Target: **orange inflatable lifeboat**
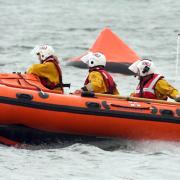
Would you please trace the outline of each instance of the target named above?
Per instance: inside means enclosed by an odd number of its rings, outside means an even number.
[[[128,69],[129,65],[136,61],[140,59],[138,55],[129,47],[114,33],[109,29],[107,28],[105,28],[100,34],[90,49],[89,47],[89,51],[94,52],[99,52],[103,53],[106,57],[107,58],[107,62],[106,69],[111,72],[121,73],[126,74],[132,74],[132,72]],[[82,55],[78,57],[70,58],[72,59],[67,60],[67,64],[75,66],[75,67],[86,68],[87,66],[80,60],[82,56],[87,54],[87,52]]]
[[[180,105],[179,103],[145,99],[108,95],[88,93],[83,93],[82,95],[64,94],[49,90],[42,86],[38,78],[32,75],[20,74],[0,74],[0,112],[1,116],[0,121],[0,141],[1,143],[14,145],[20,143],[38,144],[42,142],[46,139],[51,141],[68,137],[73,138],[73,136],[82,137],[116,138],[134,139],[139,140],[146,139],[165,140],[180,140]]]

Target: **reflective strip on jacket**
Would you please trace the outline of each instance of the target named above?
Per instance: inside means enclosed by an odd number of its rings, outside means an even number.
[[[140,83],[137,87],[135,91],[135,92],[134,96],[137,97],[147,98],[152,99],[157,99],[155,91],[155,86],[159,79],[160,81],[160,79],[164,77],[158,74],[154,74],[150,80],[144,85],[144,88],[143,86],[141,90],[140,85]]]

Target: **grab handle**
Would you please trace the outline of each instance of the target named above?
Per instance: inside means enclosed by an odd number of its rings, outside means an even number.
[[[21,93],[17,93],[16,96],[18,99],[27,100],[31,101],[33,99],[33,95],[29,94]]]

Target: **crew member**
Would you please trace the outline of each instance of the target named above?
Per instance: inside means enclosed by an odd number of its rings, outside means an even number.
[[[139,83],[134,93],[131,94],[131,96],[138,97],[153,99],[166,100],[168,99],[168,97],[173,99],[176,101],[180,101],[180,92],[167,82],[162,75],[155,73],[155,69],[156,69],[153,62],[151,60],[147,59],[142,59],[144,60],[139,60],[133,63],[129,68],[132,72],[134,72],[137,77],[138,75]]]
[[[106,62],[106,58],[102,53],[98,52],[94,53],[90,52],[89,53],[80,59],[89,66],[89,73],[85,81],[84,85],[81,89],[81,91],[87,91],[97,93],[109,94],[118,95],[119,93],[116,87],[116,85],[111,75],[105,70]]]
[[[32,51],[33,54],[37,55],[38,58],[40,62],[39,64],[34,64],[30,67],[28,68],[27,73],[28,74],[32,74],[37,75],[40,79],[41,83],[47,88],[51,90],[59,90],[63,93],[62,77],[62,73],[60,68],[58,59],[55,55],[54,49],[51,46],[47,45],[42,45],[40,46],[36,46]]]

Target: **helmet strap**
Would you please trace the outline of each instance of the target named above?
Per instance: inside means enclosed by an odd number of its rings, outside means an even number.
[[[145,66],[142,72],[143,74],[147,73],[150,69],[150,67],[146,66]]]
[[[97,68],[102,69],[106,68],[105,67],[101,65],[97,65],[99,66],[89,67],[89,71],[92,71],[96,69]]]

